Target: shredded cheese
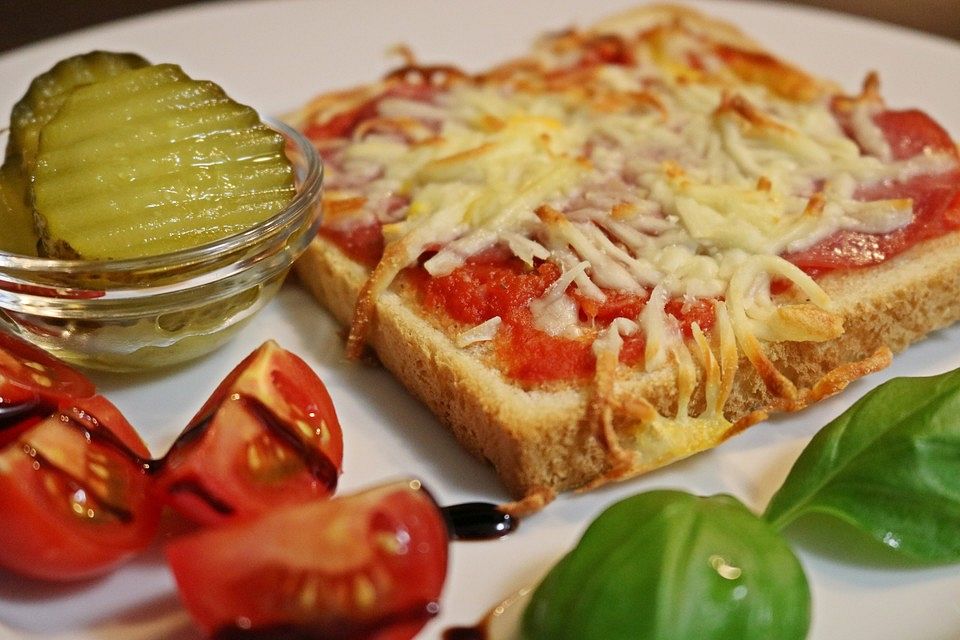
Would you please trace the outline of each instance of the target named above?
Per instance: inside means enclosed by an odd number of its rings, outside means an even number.
[[[462,332],[457,336],[456,343],[458,347],[463,348],[476,343],[493,340],[499,327],[502,322],[501,316],[495,316],[467,330]]]
[[[610,379],[626,335],[642,332],[646,342],[643,366],[648,372],[672,365],[677,372],[676,421],[687,420],[702,371],[705,404],[696,429],[715,437],[729,427],[723,412],[742,352],[776,394],[793,402],[799,393],[762,353],[764,342],[831,340],[843,331],[830,300],[814,279],[780,256],[807,249],[842,229],[882,234],[896,231],[914,220],[913,201],[906,199],[860,201],[857,191],[875,184],[956,169],[954,156],[929,152],[898,162],[873,118],[881,107],[872,76],[861,97],[848,99],[850,135],[840,126],[829,97],[800,72],[770,58],[770,67],[754,67],[729,53],[737,40],[712,42],[692,21],[622,32],[632,63],[579,66],[580,44],[575,33],[544,40],[527,63],[506,66],[474,79],[455,76],[422,96],[389,95],[376,104],[377,113],[346,141],[329,142],[328,190],[351,216],[373,216],[383,225],[387,251],[362,294],[353,339],[360,340],[374,300],[402,270],[432,253],[422,264],[431,276],[447,275],[481,252],[498,245],[532,268],[539,261],[554,261],[563,273],[542,297],[528,304],[537,328],[552,336],[594,336],[593,349],[604,370],[603,394],[613,393]],[[620,317],[597,329],[581,318],[571,293],[602,304],[610,291],[649,297],[637,317]],[[674,300],[713,300],[714,328],[685,327],[667,309]],[[462,347],[493,338],[502,320],[498,317],[460,333],[455,342]],[[659,424],[645,408],[641,439],[655,439]],[[791,284],[789,303],[770,289],[775,279]],[[347,92],[342,98],[351,109],[369,97]],[[321,102],[317,112],[332,118],[330,102]]]

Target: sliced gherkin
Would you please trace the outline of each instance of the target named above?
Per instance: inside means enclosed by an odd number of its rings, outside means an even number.
[[[210,82],[190,79],[175,65],[156,65],[126,72],[74,90],[42,131],[32,190],[43,252],[54,257],[82,257],[90,259],[128,258],[159,254],[203,244],[246,229],[280,211],[294,195],[293,171],[284,153],[284,138],[261,122],[257,112],[228,98],[220,87]]]
[[[31,175],[36,155],[39,132],[43,127],[57,112],[68,94],[76,87],[100,81],[132,69],[147,66],[149,62],[137,54],[94,51],[61,60],[49,70],[33,79],[26,93],[14,106],[11,113],[10,135],[6,155],[8,159],[19,154],[25,176]]]
[[[35,230],[33,213],[26,201],[27,186],[19,164],[19,156],[13,155],[0,168],[0,225],[3,229],[0,233],[0,250],[12,253],[26,255],[36,255],[38,238]]]

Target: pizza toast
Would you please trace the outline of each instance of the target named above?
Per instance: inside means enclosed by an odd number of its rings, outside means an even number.
[[[853,96],[772,56],[734,27],[679,6],[640,7],[587,29],[548,35],[529,55],[473,77],[451,67],[422,66],[413,59],[378,83],[320,97],[289,118],[315,141],[328,166],[325,228],[295,266],[300,279],[351,333],[347,348],[355,356],[367,348],[436,414],[471,453],[491,463],[521,508],[537,508],[556,493],[634,476],[714,446],[773,412],[798,410],[887,365],[893,353],[960,318],[960,163],[955,145],[940,127],[919,112],[887,109],[874,74]]]

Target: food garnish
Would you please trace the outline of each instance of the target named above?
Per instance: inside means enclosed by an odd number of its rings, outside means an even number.
[[[329,500],[337,485],[343,450],[341,429],[325,385],[303,360],[269,340],[248,356],[227,375],[164,457],[154,459],[131,425],[82,374],[20,339],[0,333],[0,511],[5,517],[0,532],[0,568],[42,580],[67,581],[104,575],[146,548],[158,537],[165,503],[205,527],[187,534],[166,531],[167,555],[183,600],[205,634],[218,638],[320,637],[401,640],[412,638],[439,610],[439,597],[446,577],[449,540],[496,538],[513,530],[517,521],[494,505],[474,502],[441,509],[418,480],[395,481],[351,496]]]
[[[440,509],[418,481],[399,481],[349,496],[282,507],[253,520],[230,523],[180,538],[167,546],[166,553],[184,603],[202,630],[211,638],[306,638],[396,640],[411,639],[439,610],[438,601],[446,574],[448,534]]]
[[[883,545],[916,561],[930,563],[960,563],[960,392],[960,369],[934,376],[894,378],[872,390],[822,430],[808,444],[777,493],[772,497],[763,517],[779,530],[815,512],[845,521]]]
[[[267,512],[282,504],[305,502],[329,496],[335,491],[340,473],[343,453],[342,433],[331,399],[322,381],[300,357],[283,349],[273,341],[268,341],[243,360],[222,382],[162,459],[155,464],[159,486],[166,500],[181,513],[199,522],[214,523],[233,518],[243,518]]]
[[[877,387],[825,427],[808,444],[760,518],[731,496],[698,497],[678,491],[653,491],[631,497],[609,508],[589,527],[577,547],[551,570],[532,597],[522,620],[525,640],[653,637],[668,640],[689,640],[697,638],[805,638],[809,625],[810,594],[803,571],[780,532],[797,520],[816,512],[840,520],[908,561],[921,564],[960,563],[960,479],[960,369],[927,378],[895,378]],[[848,529],[832,527],[825,533],[840,542]]]
[[[3,515],[3,525],[0,529],[0,566],[29,577],[59,581],[82,579],[107,573],[150,545],[158,531],[161,508],[153,493],[154,486],[142,463],[150,456],[144,443],[118,410],[101,395],[60,399],[57,405],[28,400],[25,411],[8,420],[0,416],[0,511]]]
[[[810,625],[810,592],[802,567],[787,544],[771,526],[755,516],[735,498],[723,495],[704,498],[677,491],[659,490],[636,495],[611,506],[592,523],[575,549],[555,566],[534,593],[523,618],[523,637],[530,640],[609,640],[645,638],[673,640],[697,638],[751,640],[803,640]]]
[[[167,503],[197,522],[208,523],[254,516],[284,504],[327,498],[335,490],[343,452],[342,433],[330,398],[320,378],[299,358],[270,340],[243,360],[224,380],[164,457],[154,459],[132,426],[111,403],[98,394],[88,377],[18,338],[0,332],[0,508],[5,515],[0,532],[0,566],[24,575],[51,580],[72,580],[106,573],[151,543],[157,534],[162,506]]]
[[[178,66],[167,64],[150,65],[135,55],[95,52],[66,60],[38,78],[15,108],[3,182],[8,204],[3,212],[19,230],[3,248],[22,251],[33,239],[25,236],[22,202],[30,212],[40,255],[59,258],[112,259],[144,257],[195,247],[245,230],[279,212],[294,195],[293,169],[284,152],[284,137],[263,123],[255,110],[232,100],[213,82],[191,79]]]
[[[77,87],[108,78],[128,70],[145,66],[150,63],[137,54],[93,51],[61,60],[50,69],[33,79],[26,93],[14,106],[11,113],[10,131],[3,165],[0,169],[0,219],[4,220],[5,230],[0,248],[14,253],[36,255],[38,238],[28,188],[34,173],[41,129],[52,119],[70,92]]]

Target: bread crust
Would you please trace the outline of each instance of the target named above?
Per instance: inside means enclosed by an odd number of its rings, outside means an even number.
[[[920,243],[880,265],[828,274],[817,281],[835,304],[845,329],[838,338],[821,342],[779,342],[762,344],[763,353],[783,379],[772,380],[742,355],[724,411],[729,422],[678,424],[663,429],[663,423],[651,424],[625,442],[608,442],[637,427],[638,397],[664,416],[674,415],[678,404],[677,366],[668,366],[646,373],[619,367],[604,400],[610,412],[609,432],[600,430],[591,399],[597,391],[589,384],[570,383],[547,389],[525,389],[483,362],[487,345],[457,347],[455,334],[424,315],[414,295],[397,283],[373,300],[373,311],[364,338],[383,364],[448,427],[469,452],[494,466],[507,490],[518,499],[538,496],[541,502],[553,494],[643,472],[709,448],[759,420],[772,411],[794,411],[842,389],[849,381],[886,366],[891,355],[927,335],[960,319],[960,231]],[[369,270],[346,257],[329,239],[318,236],[294,267],[301,280],[342,325],[349,326]],[[713,39],[761,53],[761,48],[733,27],[683,8],[661,5],[637,9],[601,22],[592,29],[599,33],[630,32],[677,20],[709,33]],[[692,415],[700,412],[705,404],[703,366],[697,366]],[[832,86],[799,73],[790,82],[800,82],[804,93],[832,90]],[[615,452],[621,445],[633,450],[630,465],[618,469]],[[777,389],[777,384],[793,385],[792,395]]]

